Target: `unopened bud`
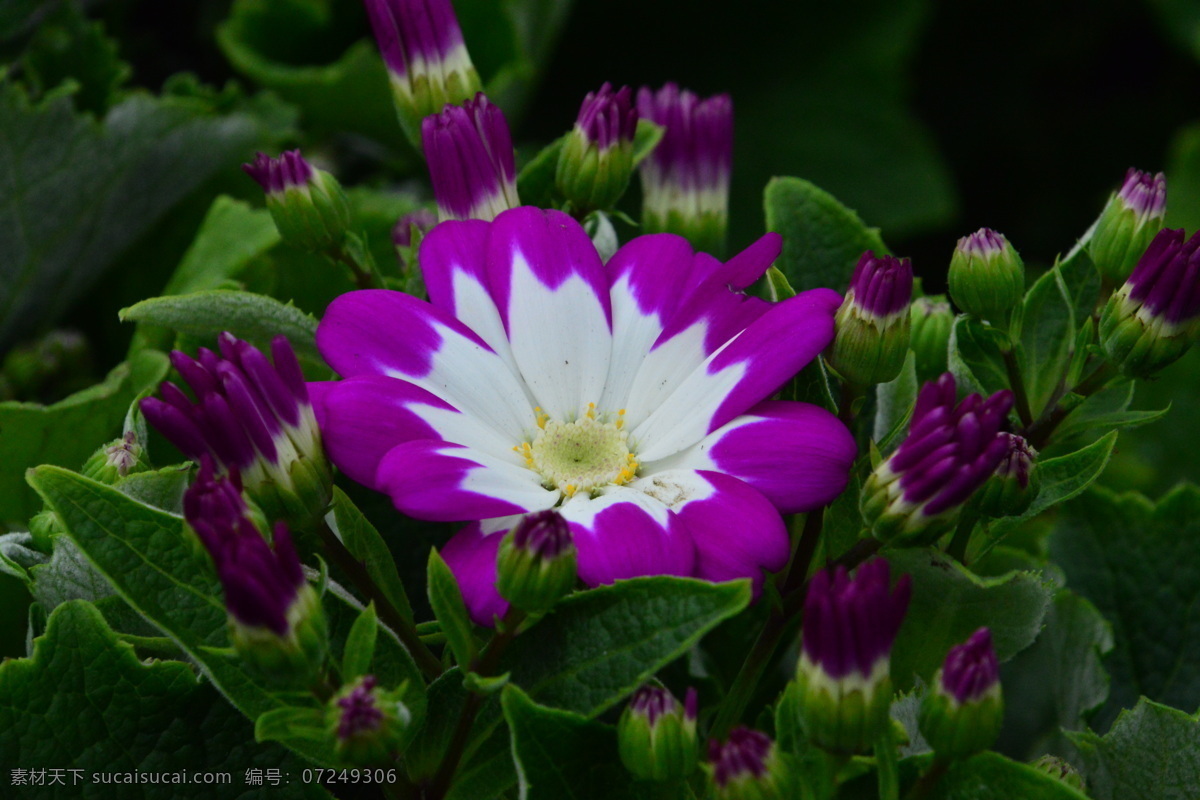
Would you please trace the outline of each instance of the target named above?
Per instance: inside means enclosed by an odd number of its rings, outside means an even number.
[[[100,447],[88,460],[84,465],[82,472],[84,476],[103,483],[112,484],[132,473],[144,471],[148,468],[141,458],[143,450],[134,433],[130,430],[121,438]]]
[[[384,690],[378,687],[376,676],[367,674],[338,693],[330,702],[328,712],[331,727],[335,736],[335,748],[341,760],[348,764],[367,766],[386,764],[393,758],[401,743],[404,732],[411,721],[411,712],[402,701],[400,692]]]
[[[556,170],[556,184],[561,194],[580,212],[612,208],[625,192],[633,170],[633,139],[639,113],[633,105],[631,88],[624,87],[614,92],[610,84],[606,82],[598,92],[588,94],[583,102],[576,122],[560,154]]]
[[[1060,781],[1081,793],[1085,792],[1085,783],[1081,775],[1070,763],[1063,759],[1052,755],[1044,755],[1031,764],[1034,768]]]
[[[939,757],[950,759],[964,758],[987,749],[998,735],[1003,718],[1003,706],[999,678],[999,668],[988,628],[981,628],[963,644],[951,648],[942,667],[934,678],[933,685],[922,701],[918,721],[920,732]]]
[[[350,222],[350,214],[347,199],[339,183],[330,173],[315,168],[304,159],[298,149],[284,153],[275,160],[259,152],[254,162],[243,165],[243,170],[258,182],[266,193],[266,202],[282,238],[289,244],[309,252],[326,254],[341,248]]]
[[[1110,286],[1118,286],[1129,278],[1141,256],[1162,226],[1166,211],[1166,180],[1163,173],[1153,174],[1130,168],[1121,187],[1111,195],[1097,222],[1087,245],[1088,252],[1101,275]]]
[[[708,760],[716,800],[792,800],[796,797],[797,777],[781,757],[775,744],[766,734],[739,725],[731,731],[727,740],[723,742],[714,740],[709,743]]]
[[[908,308],[913,286],[913,274],[910,261],[886,255],[877,257],[869,249],[859,259],[852,277],[849,289],[835,319],[835,339],[830,347],[828,360],[831,367],[850,383],[859,386],[867,386],[892,380],[900,373],[909,347],[911,319]]]
[[[500,546],[497,561],[497,588],[501,596],[515,607],[529,613],[544,613],[574,588],[576,581],[576,551],[567,521],[555,510],[548,510],[525,515],[505,537]]]
[[[689,689],[685,703],[681,704],[666,688],[648,683],[637,690],[623,712],[618,724],[618,743],[621,760],[629,771],[640,780],[666,781],[684,778],[693,772],[698,763],[699,749],[696,731],[697,699],[695,689]]]
[[[1023,262],[1016,251],[1003,235],[988,228],[984,228],[959,240],[951,261],[948,278],[950,296],[959,309],[1007,329],[1013,308],[1023,301],[1025,274]]]
[[[949,337],[954,323],[954,315],[950,305],[943,295],[915,298],[911,305],[911,348],[914,352],[916,372],[919,382],[934,379],[947,370]]]
[[[1008,451],[978,494],[980,512],[994,518],[1009,516],[1018,516],[1027,510],[1040,491],[1041,475],[1037,465],[1037,452],[1023,437],[1006,432],[1005,437],[1008,443]]]

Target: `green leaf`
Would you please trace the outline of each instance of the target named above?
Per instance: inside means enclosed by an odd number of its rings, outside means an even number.
[[[1033,645],[1018,655],[1004,667],[1002,681],[1007,711],[998,749],[1032,758],[1052,750],[1046,737],[1057,737],[1061,730],[1082,730],[1089,713],[1101,705],[1108,695],[1109,679],[1101,658],[1113,648],[1112,628],[1089,601],[1069,590],[1059,589],[1047,613],[1044,628]]]
[[[379,628],[374,603],[372,602],[360,613],[350,630],[343,650],[341,679],[347,683],[353,681],[369,672],[373,659]]]
[[[121,321],[145,322],[199,337],[213,337],[225,330],[262,348],[268,348],[273,337],[283,335],[288,338],[299,357],[318,363],[323,363],[316,349],[315,338],[317,320],[294,306],[266,296],[247,292],[226,290],[210,290],[181,295],[154,298],[142,301],[119,312]]]
[[[1087,796],[1073,789],[1060,780],[1027,764],[1017,763],[997,753],[985,752],[964,761],[956,762],[928,796],[933,800],[1040,800],[1086,800]]]
[[[1041,413],[1063,378],[1073,350],[1076,327],[1075,316],[1067,296],[1067,290],[1057,269],[1051,269],[1042,275],[1029,290],[1024,298],[1019,363],[1031,410],[1035,418]]]
[[[1194,800],[1200,781],[1200,721],[1198,717],[1142,698],[1132,710],[1122,712],[1109,732],[1102,737],[1088,731],[1068,735],[1078,752],[1076,763],[1085,777],[1089,796],[1097,800]]]
[[[306,129],[319,137],[344,130],[364,135],[390,146],[404,140],[391,99],[391,90],[387,73],[372,40],[353,41],[366,27],[349,15],[346,5],[318,0],[237,0],[232,6],[229,17],[216,30],[217,45],[237,71],[302,109]]]
[[[1121,429],[1133,428],[1153,422],[1165,416],[1170,410],[1171,406],[1156,410],[1129,410],[1136,388],[1136,382],[1128,381],[1109,387],[1089,397],[1073,411],[1059,427],[1055,434],[1055,440],[1063,440],[1090,430]]]
[[[953,559],[937,550],[907,549],[885,554],[894,575],[908,574],[912,576],[912,599],[892,652],[891,673],[898,690],[905,691],[913,687],[915,675],[928,683],[941,665],[950,647],[962,643],[981,626],[990,627],[998,659],[1006,661],[1031,644],[1038,635],[1051,598],[1052,588],[1037,572],[1015,571],[996,577],[982,577],[975,575]]]
[[[767,185],[764,197],[767,230],[783,234],[783,251],[776,264],[797,291],[826,286],[843,292],[847,287],[854,265],[865,250],[870,249],[880,253],[888,252],[876,228],[867,228],[855,212],[845,207],[833,196],[806,180],[790,177],[773,178]]]
[[[961,390],[989,395],[997,391],[1009,388],[1008,379],[1000,348],[1006,342],[1003,334],[966,315],[958,315],[952,328],[948,346],[948,368],[953,374]]]
[[[228,773],[231,786],[244,788],[247,769],[278,769],[296,776],[307,764],[276,745],[255,744],[250,726],[184,663],[172,661],[141,662],[130,645],[121,643],[94,607],[84,601],[71,601],[51,613],[45,635],[35,640],[32,658],[9,660],[0,665],[0,751],[7,766],[75,768],[90,773],[174,772],[183,770]],[[213,798],[213,786],[197,784],[142,785],[136,796],[150,798]],[[320,786],[297,782],[269,788],[271,797],[330,797]],[[64,790],[63,796],[102,796],[84,787]],[[250,798],[260,796],[256,790],[245,788],[221,796]],[[71,787],[72,773],[65,772],[66,786]]]
[[[505,687],[501,700],[505,717],[511,733],[512,753],[517,765],[520,796],[529,800],[616,800],[626,798],[662,800],[688,797],[682,783],[671,788],[636,782],[618,759],[616,728],[587,719],[578,714],[538,705],[516,686]]]
[[[128,475],[117,484],[118,490],[139,502],[173,513],[181,513],[183,495],[188,483],[192,465],[190,462],[160,469]]]
[[[24,470],[45,463],[79,467],[100,444],[119,435],[126,409],[138,393],[162,380],[171,366],[164,353],[141,353],[135,358],[114,368],[103,382],[68,397],[50,406],[29,403],[9,402],[0,403],[0,451],[5,455],[0,470],[0,521],[17,527],[39,510],[41,505],[35,494],[24,482]]]
[[[216,686],[245,715],[253,719],[270,710],[294,704],[288,696],[278,694],[262,675],[248,672],[229,646],[226,615],[220,587],[210,560],[195,537],[185,531],[182,518],[139,503],[118,491],[58,467],[41,467],[30,472],[29,481],[61,518],[72,540],[127,603],[181,646]],[[423,681],[409,654],[392,635],[379,637],[373,670],[383,686],[398,686],[407,681],[408,690],[403,700],[417,719],[424,713]],[[340,587],[330,582],[322,600],[335,653],[342,647],[362,607]],[[286,744],[320,764],[336,763],[331,751],[299,740]]]
[[[315,708],[289,706],[269,711],[259,716],[254,725],[254,736],[256,741],[277,741],[300,740],[326,744],[331,737],[324,710]]]
[[[405,619],[412,622],[413,616],[411,606],[398,572],[393,556],[377,530],[339,487],[335,486],[333,490],[332,512],[327,519],[347,550],[359,561],[363,563],[368,575]]]
[[[1050,541],[1051,554],[1065,572],[1069,586],[1092,601],[1113,627],[1115,647],[1108,664],[1112,680],[1110,699],[1095,724],[1102,731],[1119,709],[1131,707],[1139,696],[1189,710],[1200,707],[1200,671],[1185,667],[1200,662],[1200,565],[1194,546],[1200,534],[1200,489],[1188,484],[1173,489],[1156,504],[1137,494],[1117,495],[1099,488],[1065,506],[1062,518]]]
[[[555,198],[555,177],[559,156],[565,144],[568,134],[565,134],[540,150],[519,172],[517,182],[518,193],[523,203],[546,207],[553,205]]]
[[[8,80],[0,89],[0,173],[7,177],[0,200],[0,294],[0,349],[34,328],[51,324],[83,297],[127,248],[153,229],[175,205],[222,171],[232,174],[244,156],[286,131],[272,130],[264,120],[242,109],[218,116],[208,98],[134,94],[111,109],[101,122],[74,112],[70,98],[59,94],[40,104],[31,104],[18,84]]]
[[[132,73],[130,66],[120,59],[116,42],[106,36],[102,23],[88,21],[75,3],[67,3],[57,6],[41,24],[25,51],[22,58],[28,81],[41,96],[68,81],[74,84],[71,94],[76,107],[83,111],[103,115],[118,97],[121,89]]]
[[[1200,226],[1200,123],[1194,123],[1177,130],[1171,143],[1166,173],[1170,176],[1170,203],[1167,210],[1166,227],[1183,227],[1191,231]],[[1188,3],[1175,3],[1168,0],[1161,0],[1153,5],[1186,8],[1193,17],[1190,28],[1195,29],[1200,26],[1200,18]],[[1170,30],[1181,31],[1185,29],[1174,27]],[[1194,41],[1188,43],[1195,48]]]
[[[915,354],[910,350],[899,375],[891,381],[876,386],[876,410],[874,422],[873,437],[884,455],[888,454],[890,448],[905,431],[917,396],[918,386],[915,365]]]
[[[447,638],[447,642],[458,664],[464,669],[470,668],[476,653],[476,646],[471,622],[456,579],[436,549],[431,549],[427,566],[428,597],[432,608]]]
[[[163,291],[162,295],[183,295],[198,291],[216,289],[226,281],[234,277],[251,262],[265,254],[281,240],[269,211],[221,194],[214,200],[192,242]]]

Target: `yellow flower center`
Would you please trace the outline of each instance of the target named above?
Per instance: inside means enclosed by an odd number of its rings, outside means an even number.
[[[628,444],[627,433],[623,428],[623,410],[618,413],[614,421],[606,422],[597,419],[594,404],[590,404],[585,416],[570,422],[551,420],[537,408],[539,432],[532,440],[513,448],[523,455],[527,466],[540,474],[548,488],[557,488],[569,497],[580,492],[589,492],[606,485],[627,483],[635,477],[639,465]]]

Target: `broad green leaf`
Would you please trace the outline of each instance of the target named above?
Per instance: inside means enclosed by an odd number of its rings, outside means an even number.
[[[268,711],[293,704],[278,694],[262,675],[248,672],[229,646],[225,610],[221,590],[210,560],[195,537],[185,531],[182,518],[140,503],[116,490],[57,467],[42,467],[30,472],[29,482],[59,515],[75,544],[128,604],[177,642],[195,660],[217,688],[251,720]],[[412,659],[392,635],[380,637],[373,669],[383,686],[393,687],[407,681],[409,688],[404,700],[418,720],[424,711],[423,683]],[[349,631],[362,608],[345,590],[330,582],[322,606],[329,624],[333,652],[341,652]],[[289,746],[321,764],[335,763],[332,754],[307,742],[287,742]]]
[[[952,328],[948,346],[948,368],[953,374],[961,391],[977,392],[986,395],[1010,387],[1001,352],[1001,346],[1005,339],[1004,335],[984,325],[977,320],[965,315],[958,315]]]
[[[1006,661],[1030,645],[1038,635],[1051,598],[1052,588],[1038,573],[1015,571],[999,577],[979,577],[940,551],[929,549],[907,549],[886,553],[894,579],[905,573],[912,576],[912,600],[892,651],[891,673],[898,689],[904,692],[914,685],[914,675],[929,683],[951,646],[962,643],[982,625],[991,630],[997,655],[1001,661]]]
[[[1085,778],[1089,796],[1095,800],[1194,800],[1200,781],[1200,718],[1142,698],[1133,709],[1122,712],[1109,732],[1102,737],[1090,731],[1068,734],[1078,754],[1073,760]]]
[[[529,800],[615,800],[627,798],[662,800],[688,797],[682,784],[669,788],[635,781],[619,760],[615,727],[590,720],[575,713],[538,705],[516,686],[505,687],[501,700],[512,741],[512,753],[517,765],[520,796]]]
[[[332,511],[326,518],[348,551],[358,560],[363,563],[368,575],[405,619],[412,621],[413,615],[409,601],[390,550],[376,529],[339,487],[335,486],[333,490]]]
[[[252,787],[245,785],[246,770],[274,768],[296,776],[307,764],[277,745],[254,743],[252,726],[196,675],[188,664],[174,661],[141,662],[129,645],[121,643],[94,607],[81,600],[62,605],[51,615],[45,635],[35,640],[32,657],[0,663],[0,752],[8,783],[10,768],[70,768],[83,770],[84,781],[94,772],[112,773],[197,771],[227,773],[229,798],[284,797],[330,797],[321,787],[296,781],[277,787]],[[148,798],[213,798],[213,786],[198,784],[142,785],[136,796]],[[112,788],[81,784],[72,787],[72,773],[64,772],[67,788],[54,796],[87,797],[116,796]]]
[[[5,191],[0,195],[0,251],[6,255],[0,265],[0,348],[37,326],[51,324],[84,295],[129,246],[153,229],[174,206],[220,172],[233,173],[246,154],[288,132],[273,129],[254,113],[239,109],[222,116],[214,112],[212,101],[198,97],[130,95],[99,120],[74,112],[70,98],[61,94],[32,105],[18,84],[8,80],[0,89],[0,174],[6,175]]]
[[[431,549],[427,566],[427,581],[429,601],[440,624],[457,664],[465,670],[471,667],[475,657],[476,649],[472,625],[456,579],[438,552]]]
[[[222,194],[214,200],[193,241],[163,291],[162,295],[182,295],[198,291],[216,289],[229,279],[233,278],[253,260],[262,256],[280,242],[280,236],[267,209],[252,207],[244,202]]]
[[[914,353],[910,350],[899,375],[891,381],[876,386],[876,409],[872,436],[885,456],[890,452],[890,447],[907,428],[918,389]]]
[[[103,382],[68,397],[50,406],[29,403],[9,402],[0,403],[0,453],[5,454],[0,469],[0,521],[16,527],[40,510],[41,504],[36,495],[24,482],[24,470],[46,463],[78,468],[99,445],[120,435],[122,423],[127,408],[138,393],[160,382],[170,368],[165,354],[148,351],[114,368]]]
[[[342,658],[342,682],[347,683],[353,681],[369,672],[373,659],[379,628],[374,603],[370,603],[359,615],[350,629],[344,646]]]
[[[1200,534],[1200,490],[1191,485],[1181,485],[1154,504],[1138,494],[1120,495],[1098,488],[1064,506],[1062,518],[1050,541],[1051,556],[1065,571],[1069,586],[1090,600],[1113,626],[1115,648],[1107,664],[1112,679],[1110,699],[1096,721],[1096,728],[1103,731],[1119,709],[1131,707],[1139,697],[1194,711],[1200,704],[1200,670],[1186,667],[1200,662],[1200,563],[1194,546]]]
[[[870,249],[882,254],[887,251],[877,229],[867,227],[854,211],[847,208],[831,195],[808,181],[791,177],[773,178],[767,185],[764,197],[767,229],[783,234],[783,251],[776,264],[797,291],[826,286],[843,292],[847,287],[854,265],[865,250]]]
[[[232,6],[229,17],[216,30],[217,45],[237,71],[301,108],[306,129],[321,135],[346,131],[364,135],[389,146],[404,141],[392,102],[388,76],[372,39],[353,40],[367,28],[349,12],[348,4],[331,3],[326,0],[237,0]]]
[[[262,348],[268,348],[272,337],[286,335],[299,357],[322,363],[315,343],[316,319],[292,305],[263,295],[233,290],[206,290],[183,295],[167,296],[144,300],[119,312],[121,321],[144,322],[200,337],[213,337],[225,330]]]
[[[1112,628],[1089,601],[1066,589],[1059,589],[1047,613],[1044,628],[1033,645],[1012,659],[1002,670],[1002,683],[1007,711],[998,749],[1032,758],[1051,750],[1050,744],[1062,730],[1083,730],[1088,714],[1102,704],[1108,695],[1109,679],[1101,658],[1113,648]]]
[[[119,58],[117,43],[105,35],[104,26],[99,22],[89,22],[76,4],[70,3],[58,6],[43,20],[21,58],[26,71],[25,77],[41,96],[68,81],[73,82],[72,100],[78,109],[102,116],[119,97],[120,89],[132,73],[130,66]]]
[[[1034,419],[1040,414],[1062,380],[1072,353],[1076,329],[1076,319],[1068,299],[1065,285],[1056,269],[1051,269],[1042,275],[1029,290],[1024,298],[1019,366]]]
[[[1131,380],[1107,388],[1088,398],[1068,416],[1055,433],[1055,440],[1064,440],[1072,436],[1091,430],[1134,428],[1161,419],[1170,411],[1170,404],[1165,408],[1154,410],[1130,410],[1137,384]]]
[[[1015,762],[997,753],[985,752],[964,761],[956,762],[928,796],[932,800],[1029,800],[1086,800],[1087,796],[1073,789],[1060,780],[1027,764]]]
[[[116,484],[116,489],[142,503],[173,513],[181,513],[183,495],[188,483],[192,465],[191,462],[129,475]]]

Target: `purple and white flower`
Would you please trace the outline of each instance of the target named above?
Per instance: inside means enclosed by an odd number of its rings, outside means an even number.
[[[523,514],[554,508],[570,523],[582,582],[592,586],[641,575],[668,574],[718,580],[752,577],[783,567],[790,550],[781,514],[815,509],[843,491],[855,453],[853,438],[833,415],[812,405],[766,400],[831,341],[839,294],[819,288],[774,305],[738,292],[763,274],[779,251],[780,237],[771,233],[726,263],[695,251],[678,235],[638,236],[604,264],[580,224],[561,212],[519,207],[491,221],[442,222],[423,239],[419,259],[431,302],[384,289],[350,292],[331,303],[317,331],[317,347],[343,381],[309,385],[330,458],[351,478],[389,495],[399,510],[419,519],[469,522],[443,549],[475,620],[487,624],[506,607],[495,590],[497,550],[504,535]]]

